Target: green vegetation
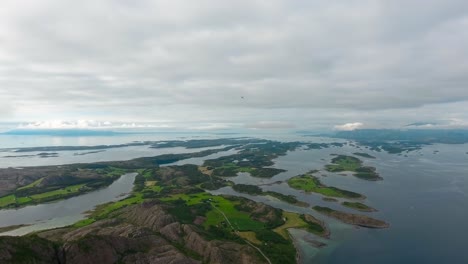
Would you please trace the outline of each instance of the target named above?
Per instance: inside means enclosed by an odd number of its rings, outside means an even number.
[[[32,183],[22,187],[18,188],[18,190],[22,190],[35,187],[40,184],[43,180],[45,178],[41,178],[33,182]]]
[[[273,168],[260,168],[244,167],[240,167],[233,164],[228,164],[220,167],[216,168],[213,170],[213,174],[217,176],[228,177],[232,177],[237,176],[237,173],[241,172],[248,173],[252,176],[255,177],[266,178],[270,178],[280,173],[285,171],[285,170]]]
[[[332,159],[332,164],[326,166],[326,170],[332,172],[336,172],[349,171],[353,172],[355,171],[362,166],[362,161],[357,158],[351,156],[339,155]]]
[[[252,185],[242,184],[236,184],[231,187],[236,191],[242,193],[246,193],[252,195],[262,195],[263,193],[262,189],[260,187]]]
[[[240,172],[246,172],[250,174],[254,177],[270,178],[285,171],[281,169],[267,167],[273,165],[273,159],[286,154],[288,152],[295,149],[302,144],[298,142],[291,142],[285,143],[268,141],[261,144],[253,144],[245,146],[244,149],[237,154],[225,156],[215,159],[205,161],[204,166],[213,168],[213,175],[215,176],[230,177],[235,176]]]
[[[373,212],[377,210],[373,208],[366,205],[362,203],[356,202],[350,202],[344,201],[346,202],[342,202],[342,205],[350,208],[365,212]]]
[[[296,196],[290,195],[286,195],[276,192],[272,191],[268,191],[264,192],[260,187],[252,185],[242,184],[236,184],[231,187],[236,191],[242,193],[246,193],[252,195],[268,195],[288,203],[298,206],[307,207],[308,205],[307,203],[297,200]]]
[[[310,215],[301,214],[300,217],[306,224],[307,222],[307,230],[318,235],[327,236],[328,236],[328,231],[324,228],[324,224],[320,222],[316,219]]]
[[[291,195],[287,195],[280,193],[272,191],[268,191],[263,193],[264,195],[268,195],[290,204],[297,205],[295,206],[308,207],[309,205],[309,204],[305,202],[297,200],[297,199],[295,196]]]
[[[243,231],[250,231],[264,229],[265,225],[258,221],[252,220],[249,213],[238,209],[237,205],[241,205],[239,201],[233,201],[221,196],[214,196],[208,193],[199,193],[195,194],[182,194],[174,195],[169,198],[163,198],[162,201],[176,201],[176,203],[171,203],[180,207],[172,211],[177,214],[185,214],[191,210],[182,210],[187,209],[185,206],[191,207],[195,205],[203,204],[204,203],[210,205],[211,209],[206,212],[206,219],[204,223],[204,227],[207,228],[210,226],[219,226],[228,227],[225,218],[222,213],[227,217],[236,230]],[[177,215],[182,220],[192,219],[190,217]],[[180,200],[185,202],[181,205]]]
[[[130,196],[122,200],[116,202],[112,202],[104,204],[98,206],[93,210],[90,213],[87,218],[79,221],[72,226],[77,228],[86,226],[95,222],[99,220],[107,218],[111,213],[129,205],[138,204],[142,203],[144,200],[141,194],[137,193]]]
[[[327,236],[328,232],[323,225],[317,220],[311,216],[307,215],[301,215],[296,213],[288,212],[283,212],[283,216],[286,220],[285,224],[282,225],[274,229],[274,231],[282,236],[286,239],[289,239],[289,235],[287,231],[289,228],[303,229],[307,230],[315,234],[322,236]]]
[[[83,168],[67,169],[76,173],[76,176],[66,170],[63,175],[59,175],[57,171],[52,172],[49,177],[45,176],[38,179],[24,186],[18,188],[11,194],[0,198],[0,209],[5,208],[16,208],[29,205],[54,201],[68,198],[79,195],[108,186],[127,171],[123,169],[110,166],[101,166],[89,164],[82,164]],[[59,172],[63,167],[56,168]],[[36,172],[41,176],[42,171]]]
[[[376,172],[375,168],[371,167],[362,167],[362,161],[355,157],[342,155],[338,155],[332,159],[332,164],[326,165],[326,170],[332,172],[338,172],[349,171],[354,173],[353,175],[361,179],[368,180],[380,180],[382,179]]]
[[[79,185],[74,185],[70,186],[60,189],[48,192],[32,195],[29,197],[33,200],[35,200],[39,202],[41,201],[50,200],[56,200],[58,196],[59,197],[67,196],[78,193],[82,190],[81,189],[86,185],[84,184],[77,184]]]
[[[8,207],[9,205],[17,203],[16,202],[16,197],[13,195],[10,195],[2,197],[0,199],[0,208]]]
[[[257,239],[264,242],[259,246],[263,253],[267,255],[272,263],[282,264],[286,264],[291,263],[291,264],[296,263],[296,250],[291,242],[289,238],[285,238],[275,232],[268,230],[260,230],[255,232]]]
[[[323,185],[317,177],[307,174],[304,175],[301,175],[290,178],[288,181],[289,186],[295,189],[318,193],[330,197],[334,197],[354,199],[361,199],[366,198],[362,195],[354,192],[344,190],[334,187],[330,187]]]

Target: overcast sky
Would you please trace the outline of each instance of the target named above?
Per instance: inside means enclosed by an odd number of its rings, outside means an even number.
[[[201,0],[193,1],[63,0],[0,0],[0,121],[92,120],[118,122],[150,122],[164,127],[179,126],[206,128],[243,127],[250,128],[351,129],[358,127],[400,127],[408,123],[427,122],[450,126],[468,126],[468,0],[371,0],[245,1]]]

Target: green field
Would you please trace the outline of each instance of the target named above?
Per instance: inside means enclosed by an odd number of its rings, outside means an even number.
[[[0,199],[0,208],[10,206],[8,205],[14,204],[16,203],[16,199],[15,195],[10,195],[2,197]]]
[[[361,167],[362,163],[362,161],[357,158],[349,156],[340,155],[332,159],[332,164],[326,165],[326,170],[332,172],[341,172],[346,171],[355,172],[356,170],[357,169]]]
[[[361,199],[366,198],[362,195],[354,192],[344,190],[334,187],[330,187],[323,185],[317,177],[311,175],[305,174],[306,175],[301,175],[290,178],[288,181],[289,186],[295,189],[302,190],[309,192],[314,192],[325,196],[332,197],[344,198],[357,199]]]
[[[40,193],[28,196],[17,196],[13,194],[0,198],[0,208],[8,208],[21,206],[38,203],[51,201],[60,199],[65,198],[76,195],[82,192],[82,188],[86,184],[77,184],[60,189],[42,193]],[[23,187],[23,190],[26,189],[35,187],[38,184],[37,181],[27,186],[30,186],[26,188]]]
[[[274,229],[274,231],[282,236],[286,239],[289,239],[289,234],[287,230],[290,228],[304,229],[308,227],[308,225],[305,221],[301,219],[299,214],[285,211],[284,213],[283,211],[283,216],[286,220],[286,223],[283,225]]]
[[[29,197],[17,197],[17,204],[21,205],[25,204],[30,203],[33,199]]]
[[[46,199],[57,196],[67,196],[75,193],[79,193],[81,189],[86,184],[77,184],[60,189],[48,192],[37,194],[32,195],[29,197],[35,200],[39,200]]]
[[[239,211],[235,207],[239,202],[234,202],[220,196],[214,196],[208,193],[198,193],[196,194],[182,194],[174,195],[169,198],[160,199],[166,201],[172,201],[180,199],[186,202],[188,206],[204,203],[208,203],[215,207],[206,213],[206,220],[203,227],[207,228],[210,226],[217,226],[226,221],[221,212],[223,212],[235,228],[240,231],[251,231],[264,229],[264,224],[260,222],[251,219],[248,213]]]

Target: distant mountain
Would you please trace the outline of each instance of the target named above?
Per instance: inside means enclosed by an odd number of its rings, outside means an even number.
[[[419,127],[436,126],[437,124],[438,123],[426,122],[416,122],[414,123],[413,123],[405,125],[405,127]]]

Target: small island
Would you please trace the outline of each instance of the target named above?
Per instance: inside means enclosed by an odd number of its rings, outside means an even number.
[[[337,155],[331,160],[332,164],[326,165],[325,169],[330,172],[342,172],[346,171],[353,172],[353,175],[358,178],[371,181],[382,180],[382,179],[376,171],[374,167],[363,166],[362,161],[355,157],[343,155]]]
[[[372,228],[388,228],[389,224],[381,220],[375,219],[367,216],[347,213],[340,211],[334,210],[328,207],[314,206],[313,209],[320,213],[337,219],[345,223],[363,227]]]
[[[343,206],[354,209],[359,211],[366,212],[373,212],[377,211],[377,210],[362,203],[358,202],[350,202],[346,201],[341,203]]]
[[[302,190],[308,192],[312,192],[324,195],[324,196],[341,198],[356,199],[363,199],[366,197],[361,194],[345,190],[340,189],[335,187],[330,187],[322,184],[318,178],[312,175],[308,174],[291,177],[288,181],[289,186],[295,189]]]

